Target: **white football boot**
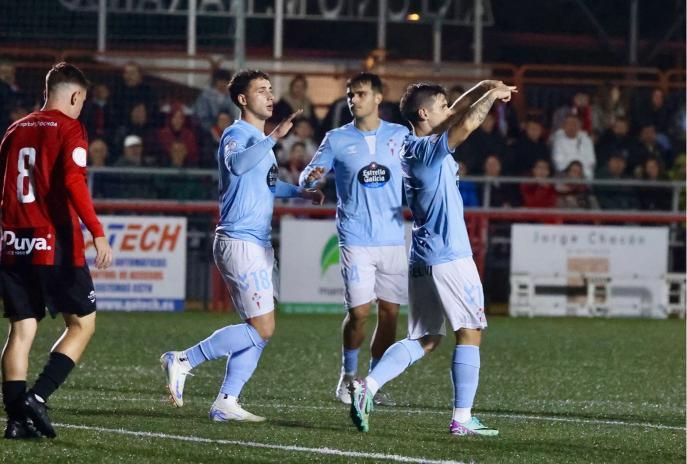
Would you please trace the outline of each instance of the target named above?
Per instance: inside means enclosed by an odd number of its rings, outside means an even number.
[[[224,394],[220,394],[213,404],[209,412],[210,419],[216,422],[241,421],[248,422],[262,422],[266,420],[266,417],[258,416],[247,411],[240,406],[236,398]]]
[[[170,395],[170,401],[177,407],[183,407],[183,393],[186,377],[193,374],[190,373],[191,369],[187,359],[183,357],[183,352],[175,351],[171,351],[163,354],[160,358],[161,366],[166,375],[167,383],[166,387]]]

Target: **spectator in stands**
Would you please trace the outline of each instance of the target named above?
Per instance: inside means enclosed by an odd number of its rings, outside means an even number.
[[[202,137],[200,138],[201,150],[201,157],[199,161],[199,167],[205,168],[216,167],[217,163],[216,158],[219,145],[224,130],[232,124],[233,120],[230,114],[222,111],[217,116],[215,123],[212,127],[208,136]]]
[[[168,165],[171,157],[171,149],[174,142],[179,142],[185,145],[186,149],[186,153],[185,166],[197,166],[199,161],[199,148],[196,136],[194,132],[190,127],[182,105],[177,102],[171,105],[165,126],[158,131],[158,141],[160,148],[162,161],[162,165]]]
[[[399,101],[391,101],[389,97],[389,89],[387,85],[383,83],[383,100],[378,107],[379,117],[385,121],[403,125],[407,124],[406,120],[402,116],[400,112]]]
[[[613,127],[620,117],[626,121],[629,116],[629,105],[628,100],[619,85],[608,83],[600,87],[592,107],[592,128],[595,135],[601,134]]]
[[[491,178],[489,181],[489,204],[485,205],[485,201],[482,197],[480,204],[490,207],[513,207],[521,205],[520,194],[515,184],[505,183],[498,180],[501,175],[502,163],[498,156],[494,155],[490,155],[485,159],[484,166],[484,175]]]
[[[210,87],[203,90],[196,100],[193,106],[193,111],[203,130],[207,132],[211,132],[216,123],[220,113],[228,114],[231,118],[230,124],[235,120],[239,118],[239,110],[231,100],[228,89],[228,85],[232,76],[229,71],[221,69],[216,69],[212,74]]]
[[[95,138],[90,141],[88,149],[88,165],[91,167],[103,167],[107,165],[108,159],[109,149],[107,144],[104,139],[100,138]]]
[[[317,139],[321,140],[328,131],[346,124],[352,121],[352,115],[349,108],[346,95],[337,99],[330,105],[325,117],[320,125],[320,129],[317,133]]]
[[[149,117],[148,112],[144,103],[139,103],[131,107],[128,123],[119,127],[115,133],[111,146],[119,148],[118,152],[121,156],[124,140],[130,135],[136,135],[141,139],[146,151],[144,155],[146,159],[144,164],[149,165],[156,165],[158,157],[157,132],[149,122]]]
[[[280,144],[281,148],[277,154],[279,163],[283,165],[288,163],[290,155],[291,146],[295,143],[299,142],[304,144],[306,164],[312,159],[318,147],[314,140],[314,129],[308,119],[302,117],[298,117],[293,120],[293,128],[288,136],[281,140]]]
[[[94,85],[92,92],[90,92],[91,96],[85,103],[80,118],[86,128],[89,138],[102,138],[107,140],[111,140],[111,131],[116,130],[114,110],[113,105],[110,100],[110,90],[106,84],[100,83]]]
[[[551,129],[552,133],[555,133],[558,129],[562,128],[568,115],[572,114],[577,116],[580,122],[581,128],[583,130],[590,134],[592,133],[592,110],[590,104],[590,98],[588,93],[579,90],[574,96],[570,105],[565,105],[555,110],[552,120]]]
[[[555,188],[558,194],[557,205],[560,208],[585,209],[594,209],[598,208],[598,204],[588,184],[572,183],[570,184],[557,184]],[[572,161],[561,175],[562,178],[577,180],[584,180],[584,170],[580,161]]]
[[[300,141],[296,141],[289,146],[289,151],[286,165],[279,168],[279,178],[284,181],[294,184],[298,183],[300,174],[306,166],[313,155],[308,156],[306,145]]]
[[[115,117],[118,125],[126,124],[133,107],[139,104],[144,104],[149,120],[154,124],[158,121],[159,111],[156,97],[151,87],[143,82],[143,75],[140,66],[134,62],[130,62],[124,65],[122,75],[122,80],[115,89],[113,99],[115,106]]]
[[[454,154],[455,159],[465,163],[469,172],[475,174],[481,174],[483,169],[484,159],[489,155],[495,155],[501,158],[505,157],[507,150],[506,140],[496,129],[495,125],[496,121],[494,113],[490,112],[485,118],[480,127],[471,134],[466,141],[458,146]]]
[[[672,190],[669,188],[663,188],[648,186],[639,188],[639,197],[642,209],[650,211],[654,210],[663,211],[667,211],[671,209],[672,195]],[[645,160],[642,171],[642,179],[649,181],[668,181],[669,179],[660,160],[654,157],[650,157]]]
[[[685,211],[687,200],[687,189],[685,186],[685,181],[687,177],[687,154],[683,153],[677,156],[672,168],[669,172],[669,179],[673,181],[681,182],[683,185],[680,192],[680,198],[678,208],[681,211]]]
[[[535,161],[531,171],[531,175],[534,181],[521,184],[520,188],[522,199],[522,203],[524,207],[533,208],[552,208],[556,206],[557,198],[556,190],[552,184],[543,182],[537,180],[549,179],[551,176],[551,165],[545,158]]]
[[[637,140],[631,146],[628,158],[628,172],[632,173],[636,177],[641,177],[641,171],[646,160],[650,158],[656,158],[667,165],[671,165],[672,161],[668,153],[658,144],[658,136],[654,124],[646,124],[640,128]]]
[[[596,157],[593,144],[591,138],[581,129],[579,116],[570,113],[565,119],[564,123],[562,128],[557,130],[552,136],[552,157],[556,172],[563,172],[572,161],[580,161],[584,169],[584,174],[586,178],[590,179],[594,177],[594,171],[596,163]]]
[[[532,115],[526,120],[524,130],[520,136],[512,146],[505,165],[505,172],[510,175],[521,176],[529,176],[536,161],[542,159],[551,163],[551,157],[549,148],[543,140],[544,129],[540,119]]]
[[[289,85],[289,89],[287,94],[282,96],[280,100],[274,105],[273,116],[269,119],[274,123],[278,123],[299,109],[303,110],[301,116],[309,120],[316,132],[319,128],[319,122],[315,113],[315,107],[307,95],[308,85],[306,77],[301,74],[294,76]]]
[[[11,122],[9,119],[9,113],[14,106],[26,99],[24,94],[16,83],[16,69],[14,63],[4,60],[0,62],[0,133],[4,133]]]
[[[137,135],[129,135],[124,139],[123,146],[123,155],[115,162],[114,166],[121,167],[138,167],[143,166],[143,140]]]
[[[629,122],[625,117],[617,116],[611,127],[605,130],[600,136],[596,145],[597,165],[602,166],[606,165],[608,159],[611,153],[622,153],[627,160],[634,144],[633,138],[629,136]]]
[[[20,100],[16,100],[10,107],[9,114],[9,124],[11,124],[26,116],[31,112],[26,102]]]
[[[595,194],[601,209],[620,210],[636,209],[640,206],[636,193],[635,188],[630,186],[609,185],[595,186]],[[606,166],[601,167],[597,175],[597,179],[624,180],[629,179],[626,175],[626,160],[622,153],[616,153],[611,154],[607,161]]]
[[[660,142],[664,147],[664,149],[671,149],[667,138],[670,128],[670,122],[671,114],[666,104],[664,92],[660,89],[656,88],[651,93],[648,99],[640,99],[635,107],[633,117],[633,121],[636,130],[640,130],[648,125],[653,125],[660,138]]]
[[[168,167],[177,168],[183,168],[189,166],[188,160],[189,158],[189,154],[187,146],[184,142],[176,140],[171,142],[168,151]]]
[[[469,176],[469,169],[465,163],[459,160],[459,170],[458,174],[460,174],[461,178],[457,180],[459,191],[461,195],[464,207],[470,208],[471,207],[478,207],[481,205],[477,190],[477,186],[474,181],[466,180],[461,177]]]

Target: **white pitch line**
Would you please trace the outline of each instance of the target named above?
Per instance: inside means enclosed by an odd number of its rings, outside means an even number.
[[[572,416],[559,416],[503,413],[489,412],[480,412],[479,415],[498,418],[521,420],[529,420],[585,424],[608,425],[631,427],[638,427],[665,430],[673,430],[682,431],[687,430],[687,428],[682,426],[675,426],[643,422],[617,420],[611,419],[597,419]],[[245,403],[254,406],[258,406],[281,409],[295,409],[341,411],[346,408],[335,406],[289,405],[274,403]],[[449,409],[445,411],[404,408],[393,408],[381,408],[376,411],[380,413],[421,414],[440,415],[445,415]],[[113,401],[161,403],[169,403],[168,400],[161,398],[150,399],[131,397],[107,397],[106,399]],[[68,396],[62,398],[75,400],[77,398]]]
[[[65,424],[56,423],[55,426],[72,429],[84,430],[140,437],[155,438],[188,442],[217,444],[253,448],[267,449],[324,455],[387,461],[407,463],[448,464],[466,464],[462,462],[449,460],[437,460],[379,453],[370,453],[341,450],[330,448],[314,448],[291,445],[283,445],[234,440],[215,439],[193,436],[173,435],[161,433],[125,430],[81,425]]]

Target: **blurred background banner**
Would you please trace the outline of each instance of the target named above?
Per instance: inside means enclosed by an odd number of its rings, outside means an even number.
[[[86,249],[86,257],[91,270],[96,292],[98,308],[102,310],[149,311],[183,311],[186,295],[186,241],[187,221],[185,217],[106,216],[99,216],[108,240],[113,250],[114,256],[113,265],[106,270],[98,270],[94,267],[95,251],[90,234],[85,231]]]
[[[518,298],[518,285],[511,286],[510,315],[640,317],[664,318],[668,316],[665,274],[668,270],[668,241],[669,231],[667,227],[638,227],[529,225],[515,224],[512,231],[511,278],[517,281],[530,281],[532,288],[529,302]]]

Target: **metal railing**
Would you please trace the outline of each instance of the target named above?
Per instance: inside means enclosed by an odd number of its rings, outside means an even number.
[[[189,202],[199,201],[208,202],[216,199],[218,175],[217,170],[211,169],[163,168],[141,167],[99,167],[89,169],[89,186],[92,195],[98,198],[107,199],[123,199],[138,200],[142,199],[163,200],[171,200]],[[491,203],[491,190],[497,184],[507,184],[516,185],[527,184],[566,185],[585,185],[593,189],[597,187],[642,188],[663,189],[671,191],[671,209],[665,211],[680,212],[680,198],[685,189],[685,181],[655,181],[636,179],[611,180],[607,179],[572,179],[555,177],[538,179],[526,177],[501,176],[497,177],[481,176],[466,176],[459,179],[465,182],[473,182],[481,186],[482,197],[481,202],[482,207],[488,208]],[[160,181],[159,185],[165,185],[165,179],[181,181],[186,180],[191,184],[199,182],[205,182],[202,197],[165,197],[164,194],[154,195],[154,189],[150,189],[153,195],[142,197],[136,197],[136,191],[126,189],[132,182],[126,182],[127,178],[135,184],[141,183],[152,187],[155,179]],[[113,196],[105,196],[97,194],[100,186],[105,180],[121,186],[121,195]],[[118,184],[120,180],[125,182]],[[208,189],[212,186],[214,190]]]

